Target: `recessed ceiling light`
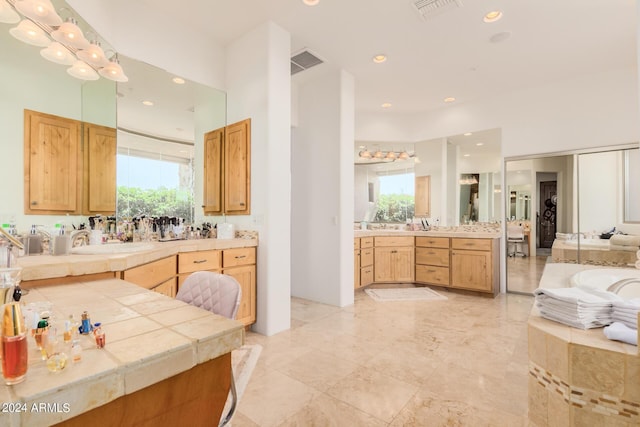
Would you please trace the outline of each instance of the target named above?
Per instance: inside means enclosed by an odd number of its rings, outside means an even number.
[[[359,148],[359,149],[363,149],[366,147],[364,145],[360,145]]]
[[[185,80],[182,78],[178,77],[174,77],[172,80],[174,83],[179,84],[185,84]]]
[[[477,145],[475,146],[482,146],[485,144],[481,142],[479,142],[475,144]]]
[[[387,102],[380,105],[382,106],[380,107],[385,108],[389,108],[393,105],[392,104]]]
[[[495,22],[501,19],[503,15],[501,11],[497,10],[495,11],[491,11],[485,14],[482,20],[486,23],[490,23]]]
[[[467,154],[462,155],[465,157],[470,157],[470,154],[467,153]]]
[[[387,60],[387,56],[383,54],[377,54],[372,58],[374,63],[382,63],[386,61]]]
[[[448,98],[444,98],[444,102],[446,103],[450,103],[455,101],[457,99],[454,97],[446,97]]]
[[[141,102],[143,103],[142,104],[146,106],[152,106],[155,104],[151,101],[145,100]]]
[[[462,134],[465,136],[470,136],[473,134],[471,132],[467,132],[467,133]]]
[[[319,2],[319,0],[303,0],[303,3],[309,6],[314,6],[318,4]]]

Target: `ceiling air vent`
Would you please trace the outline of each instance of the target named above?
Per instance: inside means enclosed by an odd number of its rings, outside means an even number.
[[[437,15],[452,9],[458,8],[463,6],[462,0],[418,0],[413,2],[413,6],[418,12],[425,21]]]
[[[291,59],[291,76],[297,73],[312,67],[323,63],[324,61],[308,50],[304,50],[294,55]]]

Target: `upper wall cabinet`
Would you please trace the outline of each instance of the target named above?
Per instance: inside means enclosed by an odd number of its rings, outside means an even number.
[[[93,214],[98,213],[109,214],[115,212],[115,193],[116,133],[114,129],[29,110],[24,110],[24,170],[25,192],[25,214]],[[84,139],[82,130],[84,126]]]
[[[205,213],[209,214],[250,215],[250,172],[251,120],[247,119],[207,133],[204,138],[204,203],[203,208]]]

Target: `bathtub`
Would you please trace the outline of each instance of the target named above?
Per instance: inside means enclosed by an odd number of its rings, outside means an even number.
[[[594,249],[609,250],[609,240],[605,239],[583,239],[577,240],[565,240],[561,242],[572,247],[577,247],[578,245],[582,249]]]
[[[640,281],[640,270],[633,268],[599,268],[581,271],[572,275],[569,279],[570,286],[575,287],[606,290],[611,285],[621,280],[629,278],[638,278]],[[640,298],[640,283],[631,283],[620,290],[618,294],[625,299],[636,298]]]

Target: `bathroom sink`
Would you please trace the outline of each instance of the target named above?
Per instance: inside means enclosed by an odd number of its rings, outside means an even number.
[[[149,243],[122,243],[120,244],[90,245],[76,247],[71,250],[71,254],[99,255],[100,254],[115,254],[137,252],[151,250],[155,247]]]
[[[570,277],[569,281],[572,287],[577,287],[593,289],[600,289],[605,290],[611,285],[623,279],[630,278],[640,278],[640,270],[629,268],[605,268],[601,269],[592,269],[579,272]],[[622,288],[618,294],[624,298],[636,298],[640,297],[640,283],[636,284],[634,283]]]

